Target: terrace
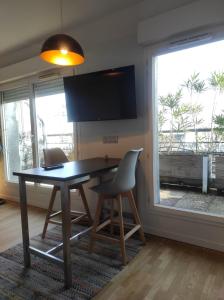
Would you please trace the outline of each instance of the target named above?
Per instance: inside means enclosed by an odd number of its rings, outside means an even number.
[[[209,142],[198,142],[198,144],[191,142],[186,142],[174,140],[173,142],[172,151],[168,151],[168,145],[160,143],[160,154],[159,158],[160,164],[160,205],[172,207],[177,209],[194,211],[218,215],[224,215],[224,155],[223,150],[224,144],[223,142],[213,141],[213,145]],[[207,129],[198,129],[196,134],[211,134],[211,130]],[[185,133],[185,137],[193,132],[191,130]],[[165,134],[169,134],[168,132],[162,133]],[[208,150],[212,148],[212,152]]]
[[[224,215],[224,196],[217,194],[212,191],[207,194],[203,194],[199,191],[190,190],[166,187],[162,187],[160,191],[160,205],[167,206],[182,210],[188,210],[218,215]]]

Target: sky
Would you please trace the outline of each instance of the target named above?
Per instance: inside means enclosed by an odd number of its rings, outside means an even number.
[[[194,73],[200,73],[199,78],[205,81],[208,88],[208,79],[213,71],[220,72],[224,71],[224,40],[212,43],[170,53],[161,55],[157,57],[157,92],[158,96],[165,96],[169,93],[176,93],[183,83]],[[211,123],[211,114],[215,93],[210,89],[200,95],[197,99],[197,104],[201,104],[203,107],[203,111],[200,116],[204,121],[200,127],[209,127]],[[217,102],[215,114],[219,114],[224,113],[224,94],[217,96]],[[190,99],[188,91],[183,89],[183,98],[182,103],[189,103]]]
[[[43,97],[37,97],[36,100],[36,111],[38,116],[44,121],[45,127],[45,132],[49,134],[60,133],[58,134],[68,133],[72,133],[73,131],[73,124],[68,122],[67,121],[67,114],[66,110],[65,97],[64,92],[63,94],[59,94]]]

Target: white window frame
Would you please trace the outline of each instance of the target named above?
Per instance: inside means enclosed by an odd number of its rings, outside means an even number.
[[[31,76],[27,78],[22,79],[3,84],[0,87],[1,112],[0,110],[1,118],[1,126],[2,142],[2,146],[4,166],[4,175],[6,183],[14,184],[18,184],[17,182],[13,181],[8,178],[7,169],[7,160],[5,148],[5,137],[6,135],[4,123],[3,95],[4,91],[17,88],[22,86],[27,85],[29,89],[30,115],[31,119],[31,134],[37,139],[37,130],[35,104],[35,98],[34,85],[41,81],[49,81],[53,79],[59,78],[63,78],[63,75],[74,75],[73,69],[68,70],[66,69],[59,69],[51,73],[51,72],[42,78],[42,76],[38,75]],[[73,128],[72,132],[73,138],[72,137],[73,142],[74,156],[77,160],[78,152],[78,146],[77,141],[78,143],[77,130],[77,123],[73,122]],[[36,140],[32,143],[33,151],[33,159],[34,167],[36,167],[38,162],[39,157],[38,148],[38,144]],[[44,189],[51,186],[43,186]]]
[[[189,221],[202,224],[214,224],[222,226],[224,225],[224,215],[219,215],[205,214],[199,211],[183,210],[177,208],[159,205],[158,204],[160,199],[159,194],[160,185],[159,182],[159,158],[158,147],[157,124],[157,104],[155,99],[157,99],[156,90],[156,70],[155,65],[156,57],[163,54],[166,54],[184,49],[195,47],[201,45],[215,42],[220,40],[224,40],[224,28],[222,32],[214,32],[209,40],[204,40],[195,41],[195,44],[190,43],[189,45],[185,44],[171,49],[169,42],[163,42],[152,46],[146,47],[144,52],[145,68],[146,79],[145,80],[145,96],[147,116],[145,125],[148,129],[148,133],[145,136],[146,153],[145,160],[148,164],[146,170],[146,174],[148,186],[148,193],[149,201],[148,206],[150,213],[162,216],[169,216],[176,219]]]

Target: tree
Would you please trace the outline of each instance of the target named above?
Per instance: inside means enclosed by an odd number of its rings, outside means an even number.
[[[168,113],[168,119],[170,122],[170,128],[169,141],[168,152],[172,151],[173,140],[174,122],[174,113],[175,109],[179,104],[182,97],[182,93],[181,89],[174,94],[172,94],[170,93],[165,96],[163,96],[159,97],[159,101],[164,110]]]
[[[175,122],[174,123],[174,127],[176,131],[181,131],[185,132],[188,128],[192,127],[192,122],[190,119],[192,109],[190,104],[181,104],[175,108],[173,112]]]
[[[192,101],[192,97],[194,93],[200,94],[201,93],[207,89],[206,86],[205,82],[204,80],[200,80],[199,75],[200,77],[200,73],[193,73],[190,77],[190,78],[185,81],[182,86],[186,88],[187,88],[190,93],[191,99]]]
[[[224,73],[223,71],[219,72],[214,71],[213,73],[212,71],[210,78],[208,79],[211,87],[212,87],[216,90],[218,90],[221,94],[224,90]]]
[[[190,77],[190,78],[185,81],[182,86],[186,88],[189,92],[190,96],[191,108],[192,121],[195,134],[195,143],[196,153],[198,150],[198,144],[199,140],[198,135],[198,130],[197,132],[198,126],[204,121],[198,117],[203,110],[202,106],[198,104],[198,98],[200,94],[207,90],[207,88],[204,80],[200,80],[200,73],[193,73]],[[197,96],[194,98],[192,97]]]
[[[214,132],[215,132],[217,137],[219,141],[224,141],[224,114],[219,114],[221,115],[216,115],[214,118],[214,122],[215,126],[214,127]]]
[[[224,91],[224,71],[218,72],[215,71],[211,73],[211,75],[208,80],[210,85],[210,87],[214,89],[215,93],[213,100],[212,110],[211,115],[211,126],[210,145],[210,151],[214,151],[214,128],[213,122],[214,123],[220,120],[218,116],[218,118],[215,118],[215,113],[217,102],[217,96],[218,94],[222,94]]]
[[[176,93],[172,94],[170,93],[165,96],[159,97],[160,106],[159,117],[159,127],[160,141],[168,144],[168,152],[173,151],[174,137],[174,132],[185,132],[188,128],[192,127],[192,123],[190,119],[192,111],[191,105],[181,103],[182,95],[182,91],[180,88]],[[167,119],[169,122],[169,137],[162,135],[162,126],[166,123]]]

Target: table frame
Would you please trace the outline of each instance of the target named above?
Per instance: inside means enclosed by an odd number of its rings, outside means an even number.
[[[53,180],[52,179],[42,178],[39,174],[38,176],[27,174],[25,170],[20,172],[14,172],[13,174],[19,176],[19,190],[20,198],[21,220],[22,230],[23,244],[23,248],[24,264],[25,268],[29,268],[31,265],[31,258],[30,254],[33,254],[49,261],[57,264],[64,268],[64,281],[66,289],[72,287],[72,276],[71,253],[70,245],[71,241],[79,239],[83,235],[92,229],[92,226],[91,226],[80,232],[70,237],[71,231],[71,208],[70,191],[69,186],[75,184],[79,178],[84,176],[83,175],[79,177],[75,176],[75,178],[63,179],[58,178]],[[32,182],[43,183],[60,186],[61,199],[62,219],[62,242],[56,246],[50,249],[45,252],[31,246],[30,245],[29,232],[28,221],[27,204],[26,181]],[[63,259],[56,257],[54,254],[61,250],[63,248]],[[91,177],[95,177],[100,175],[100,169],[95,172],[90,172],[89,176],[92,175]],[[107,170],[111,170],[117,168],[119,161],[118,159],[116,164],[107,168]],[[102,173],[106,170],[102,169]],[[85,173],[85,178],[87,175]]]

